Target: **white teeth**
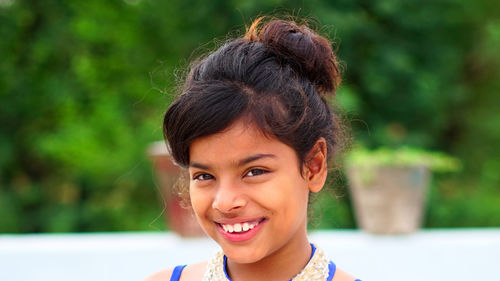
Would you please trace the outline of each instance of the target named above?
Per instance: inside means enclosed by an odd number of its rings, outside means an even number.
[[[238,223],[232,225],[230,224],[221,224],[221,225],[224,230],[225,231],[230,233],[237,232],[237,233],[241,232],[245,232],[249,230],[254,228],[255,226],[259,224],[260,223],[256,221],[251,223],[247,222],[242,223],[244,224]]]
[[[242,225],[238,223],[234,225],[234,231],[237,232],[241,232],[242,230]]]

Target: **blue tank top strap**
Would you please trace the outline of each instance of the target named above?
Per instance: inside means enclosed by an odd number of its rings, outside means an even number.
[[[183,270],[186,265],[178,265],[180,266],[176,266],[173,271],[171,276],[170,281],[178,281]]]
[[[329,265],[328,266],[329,270],[329,274],[327,278],[327,281],[331,281],[332,280],[334,276],[336,271],[336,267],[335,263],[332,262],[334,261],[330,261]]]

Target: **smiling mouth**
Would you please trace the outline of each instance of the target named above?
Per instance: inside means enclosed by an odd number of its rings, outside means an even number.
[[[253,229],[256,227],[266,219],[264,218],[260,219],[246,222],[231,224],[216,223],[227,233],[243,233]]]

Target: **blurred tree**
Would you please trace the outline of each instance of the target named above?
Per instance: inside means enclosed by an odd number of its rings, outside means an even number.
[[[299,16],[311,17],[328,26],[345,69],[344,82],[338,93],[338,101],[347,110],[357,141],[372,147],[381,145],[396,146],[407,144],[446,151],[462,158],[466,168],[463,173],[454,177],[439,178],[430,199],[428,226],[499,226],[500,175],[500,121],[497,113],[500,66],[498,47],[500,41],[499,4],[493,1],[442,0],[438,1],[357,0],[319,1],[275,0],[271,1],[197,0],[152,0],[74,1],[0,0],[0,95],[4,98],[0,108],[0,232],[104,231],[153,229],[151,225],[161,210],[145,149],[150,142],[161,138],[162,114],[174,91],[176,69],[184,69],[194,48],[200,54],[218,45],[211,38],[223,39],[228,30],[241,31],[256,15],[284,11]],[[337,199],[319,198],[316,209],[327,209],[318,227],[354,227],[347,197]]]
[[[154,105],[167,102],[163,96],[151,93],[147,73],[158,59],[143,39],[145,26],[141,24],[141,15],[136,8],[119,1],[90,1],[65,3],[58,1],[16,1],[9,7],[3,7],[1,13],[2,35],[1,53],[6,55],[1,67],[3,75],[0,81],[3,95],[7,95],[7,102],[0,104],[3,123],[0,148],[10,153],[2,154],[2,184],[1,197],[13,203],[0,207],[1,217],[12,215],[17,216],[15,229],[0,224],[0,231],[36,232],[41,231],[80,231],[126,229],[144,228],[156,217],[158,206],[149,207],[157,202],[149,164],[144,156],[146,143],[161,136],[158,122],[162,109]]]

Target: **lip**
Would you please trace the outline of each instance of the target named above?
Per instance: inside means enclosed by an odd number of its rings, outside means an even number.
[[[259,219],[261,220],[258,219],[259,223],[253,228],[245,232],[240,232],[238,233],[236,232],[231,233],[224,231],[220,222],[215,222],[219,231],[223,237],[227,240],[231,242],[243,242],[251,239],[257,235],[257,234],[262,227],[267,221],[269,219],[263,218]],[[224,221],[224,224],[232,224],[236,223],[252,221],[253,220],[243,220],[239,219],[239,220]]]

